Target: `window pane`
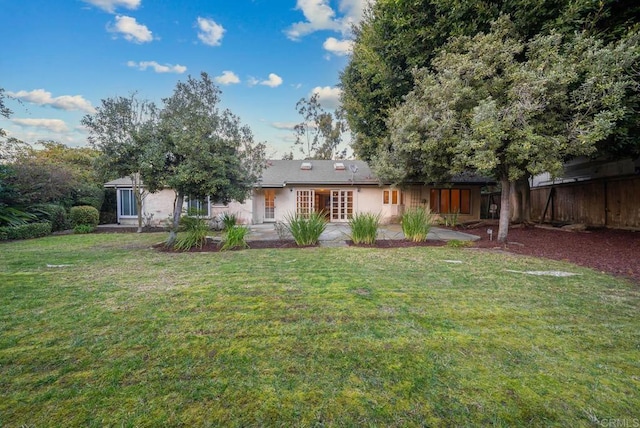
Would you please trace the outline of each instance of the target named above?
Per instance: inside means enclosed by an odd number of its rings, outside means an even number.
[[[383,193],[383,204],[389,204],[389,192],[388,190],[384,190]]]
[[[120,216],[137,216],[137,208],[136,203],[132,189],[121,189],[120,192]]]
[[[392,203],[393,205],[397,205],[398,203],[398,192],[397,190],[393,190],[392,193]]]
[[[440,192],[440,213],[446,214],[450,213],[450,194],[449,189],[441,189]]]
[[[430,192],[430,210],[433,212],[438,213],[439,211],[439,204],[438,199],[439,191],[436,189],[431,189]]]
[[[458,189],[451,189],[451,213],[459,213],[460,211],[460,190]]]
[[[460,212],[463,214],[471,214],[471,210],[470,191],[469,189],[462,189],[461,192],[461,203]]]

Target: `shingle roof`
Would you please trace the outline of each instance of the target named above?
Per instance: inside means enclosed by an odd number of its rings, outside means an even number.
[[[366,162],[357,160],[269,160],[263,172],[262,177],[258,185],[264,187],[283,187],[287,185],[317,185],[321,184],[332,185],[376,185],[380,183],[374,176]],[[311,169],[301,169],[303,163],[311,163]],[[344,169],[336,169],[335,163],[341,163]]]
[[[131,187],[132,185],[132,181],[131,176],[127,176],[112,180],[104,184],[104,187]]]

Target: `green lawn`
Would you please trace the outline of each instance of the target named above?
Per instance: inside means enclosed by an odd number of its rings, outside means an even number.
[[[640,423],[640,288],[629,282],[565,263],[446,247],[381,250],[357,248],[318,248],[190,254],[158,253],[149,247],[165,235],[105,234],[52,237],[0,245],[0,426],[363,426],[524,426],[596,426],[613,421]],[[581,274],[565,278],[524,275],[505,270],[562,270]]]

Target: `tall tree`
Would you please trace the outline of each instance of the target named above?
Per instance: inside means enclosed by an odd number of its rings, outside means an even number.
[[[319,93],[313,93],[309,99],[302,98],[297,102],[296,107],[299,114],[303,117],[303,121],[294,127],[296,138],[295,144],[306,159],[331,159],[344,157],[346,153],[346,148],[341,152],[337,152],[342,140],[343,133],[347,130],[346,122],[343,117],[341,110],[337,110],[332,113],[325,110],[319,102]]]
[[[166,185],[176,191],[172,228],[167,244],[171,246],[175,241],[183,203],[186,196],[201,198],[210,197],[214,202],[227,203],[232,200],[244,201],[257,181],[264,165],[265,145],[255,143],[250,129],[240,124],[240,119],[228,110],[221,111],[219,107],[221,92],[206,73],[202,73],[199,80],[189,76],[186,82],[178,82],[172,96],[163,100],[164,106],[160,114],[160,128],[152,143],[156,148],[150,151],[153,155],[148,158],[148,169],[142,171],[145,182],[151,191]]]
[[[432,61],[451,37],[464,35],[471,36],[481,31],[489,31],[491,22],[503,14],[509,14],[514,22],[514,37],[526,40],[538,34],[547,34],[552,28],[567,36],[585,30],[608,41],[616,40],[640,21],[640,3],[632,1],[604,0],[598,2],[590,0],[532,0],[498,1],[482,0],[470,2],[463,0],[377,0],[369,9],[355,31],[355,43],[350,62],[341,74],[342,102],[353,137],[353,148],[356,156],[366,160],[376,158],[379,148],[385,149],[388,135],[387,120],[390,113],[414,87],[413,68],[432,68]],[[631,128],[636,129],[640,120],[636,114],[628,123],[620,122],[614,138],[627,137],[627,143],[637,141],[635,131],[626,132]],[[612,144],[605,144],[602,148],[611,149]]]
[[[397,181],[442,178],[452,173],[471,170],[497,177],[502,185],[502,212],[509,213],[510,185],[528,174],[534,175],[544,172],[558,173],[567,157],[593,154],[597,149],[597,144],[613,132],[617,122],[628,114],[628,106],[623,102],[629,91],[637,91],[637,67],[640,56],[639,37],[634,33],[618,42],[605,45],[602,41],[582,34],[567,42],[560,34],[536,37],[525,43],[514,37],[513,24],[507,17],[501,17],[488,34],[480,33],[473,38],[464,36],[454,38],[433,60],[431,69],[421,69],[415,73],[416,88],[408,94],[404,103],[392,113],[389,122],[391,133],[390,148],[373,164],[379,175]],[[503,242],[507,239],[509,215],[501,215],[498,240]]]
[[[147,160],[149,149],[153,147],[149,140],[153,137],[158,120],[158,111],[154,103],[144,100],[140,100],[133,94],[129,97],[119,97],[103,99],[101,104],[93,115],[86,115],[81,122],[89,129],[90,133],[88,139],[89,143],[102,154],[99,160],[99,166],[106,178],[130,177],[133,191],[136,201],[138,227],[137,231],[142,233],[143,221],[142,203],[148,192],[144,185],[141,172]]]

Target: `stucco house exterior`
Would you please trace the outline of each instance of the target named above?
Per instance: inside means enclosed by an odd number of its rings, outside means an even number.
[[[186,199],[184,207],[185,211],[190,207],[201,209],[210,218],[225,212],[234,213],[243,224],[256,224],[283,221],[293,213],[324,212],[329,222],[347,222],[354,213],[379,213],[383,224],[397,221],[406,208],[423,207],[441,215],[456,214],[459,221],[480,220],[481,187],[487,184],[486,178],[469,175],[455,177],[450,183],[418,183],[400,188],[384,183],[375,177],[367,162],[355,160],[270,160],[267,164],[262,176],[255,185],[249,198],[243,203],[233,202],[228,205],[218,205],[209,200]],[[131,180],[127,177],[107,182],[104,187],[117,189],[117,218],[119,224],[137,224],[137,215]],[[153,224],[161,224],[171,215],[176,193],[168,188],[159,192],[146,195],[143,204],[143,214],[152,220]]]

